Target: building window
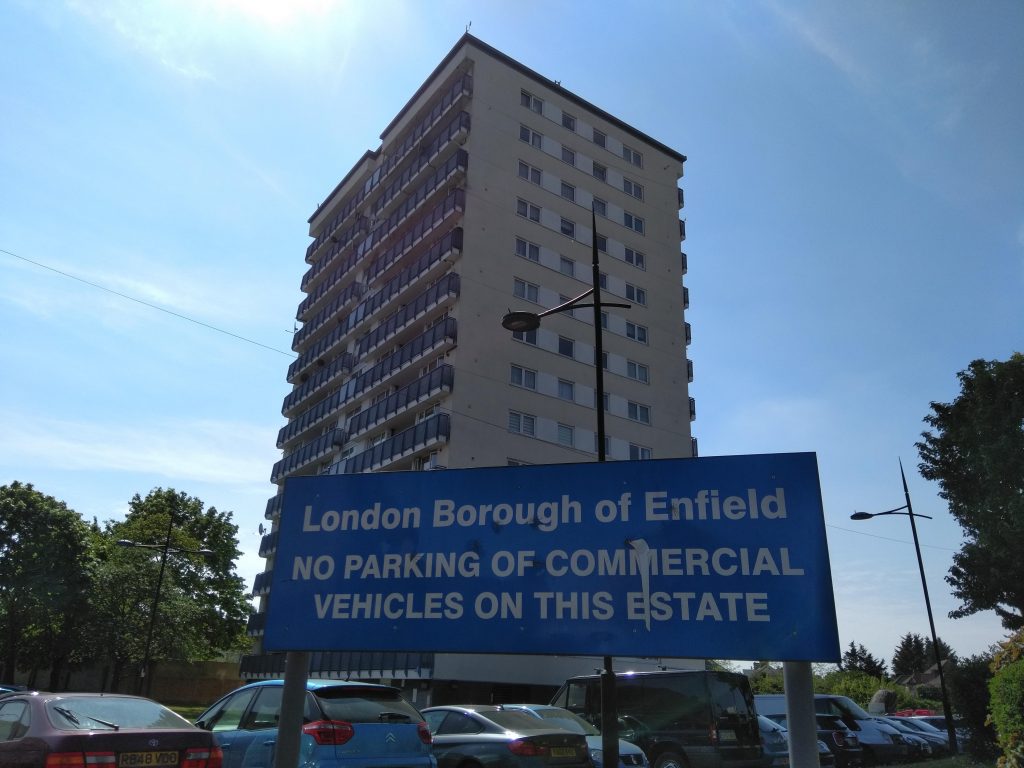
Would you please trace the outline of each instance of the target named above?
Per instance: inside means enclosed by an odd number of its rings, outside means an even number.
[[[643,186],[624,177],[623,182],[623,190],[628,194],[640,200],[643,200],[644,194]]]
[[[574,340],[566,337],[560,336],[558,342],[558,354],[572,358],[574,357]]]
[[[623,217],[624,226],[644,235],[645,226],[644,219],[628,212],[624,212]]]
[[[512,335],[514,339],[524,343],[536,346],[537,344],[537,333],[536,329],[526,331],[514,331]]]
[[[539,262],[539,245],[525,240],[521,238],[516,238],[516,255],[534,262]]]
[[[595,234],[597,245],[598,250],[601,252],[607,253],[607,237],[600,235]]]
[[[608,284],[608,278],[607,273],[601,272],[599,274],[599,287],[603,289],[607,290]]]
[[[647,460],[652,458],[652,450],[648,447],[642,446],[631,443],[629,447],[629,456],[630,460]]]
[[[611,438],[606,435],[604,442],[604,452],[606,456],[611,453]],[[599,445],[598,436],[595,432],[594,437],[594,452],[599,454]]]
[[[643,167],[642,156],[639,152],[623,144],[622,155],[623,159],[624,159],[631,164],[637,167]]]
[[[515,386],[521,387],[532,390],[536,390],[536,381],[537,371],[512,364],[510,368],[510,382]]]
[[[521,198],[517,200],[517,214],[536,222],[540,222],[540,209],[539,207]]]
[[[561,256],[560,259],[560,271],[564,274],[571,276],[575,276],[575,262],[567,257]]]
[[[593,207],[595,214],[599,215],[603,217],[607,217],[607,203],[602,199],[595,197],[593,200]]]
[[[631,378],[646,384],[649,383],[649,370],[648,366],[631,360],[627,360],[627,376]]]
[[[593,129],[593,142],[597,145],[603,148],[606,147],[606,135],[602,132],[596,129]]]
[[[567,380],[559,379],[558,384],[558,397],[562,400],[575,401],[574,382]]]
[[[534,184],[540,185],[542,180],[542,173],[540,169],[532,166],[525,162],[520,160],[518,164],[518,176]]]
[[[645,326],[626,321],[626,334],[628,338],[638,341],[638,342],[646,344],[648,340],[648,332]]]
[[[626,298],[631,301],[635,302],[636,304],[646,306],[647,302],[646,297],[646,290],[628,283],[626,285]]]
[[[570,114],[566,113],[563,110],[562,117],[562,125],[569,130],[575,132],[576,130],[576,118]]]
[[[563,181],[561,184],[561,196],[566,199],[575,202],[575,198],[576,188],[572,185]]]
[[[575,238],[575,224],[573,221],[563,217],[560,225],[561,233],[569,237]]]
[[[603,165],[594,161],[593,166],[592,173],[594,177],[601,181],[606,181],[607,177],[607,168]]]
[[[535,417],[532,415],[510,410],[508,416],[508,431],[534,437],[535,431]]]
[[[558,443],[567,447],[574,447],[574,428],[570,425],[559,423],[558,426]]]
[[[649,406],[643,405],[629,400],[627,408],[627,414],[629,419],[645,424],[650,424],[650,410]]]
[[[570,165],[575,165],[576,158],[576,154],[573,150],[563,146],[562,149],[562,161]]]
[[[624,260],[628,263],[642,270],[646,270],[646,263],[645,256],[642,252],[636,251],[630,248],[626,247],[624,253]]]
[[[567,304],[571,299],[571,297],[564,295],[560,294],[559,301],[559,305]],[[570,317],[575,317],[576,307],[570,307],[564,311],[564,314]]]
[[[535,303],[538,301],[539,286],[535,284],[527,282],[519,278],[515,278],[514,283],[514,295],[519,298]]]
[[[542,147],[543,138],[541,134],[521,124],[519,138],[523,141],[538,149]]]
[[[608,328],[608,320],[609,316],[606,311],[601,311],[600,316],[601,328],[607,330]]]
[[[541,115],[543,111],[543,101],[525,90],[521,90],[521,105]]]

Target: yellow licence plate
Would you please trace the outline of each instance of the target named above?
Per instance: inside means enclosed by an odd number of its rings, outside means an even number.
[[[177,751],[148,751],[146,752],[128,752],[120,753],[118,761],[119,768],[146,768],[160,766],[174,766],[178,764],[179,755]]]
[[[575,748],[569,747],[552,747],[550,752],[553,757],[576,757],[576,752]]]

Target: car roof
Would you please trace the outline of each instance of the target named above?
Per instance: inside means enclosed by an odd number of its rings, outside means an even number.
[[[306,691],[313,691],[326,688],[350,688],[373,689],[388,691],[400,691],[396,687],[367,682],[329,679],[306,679]],[[284,679],[269,679],[256,681],[241,686],[238,690],[263,687],[283,686]]]

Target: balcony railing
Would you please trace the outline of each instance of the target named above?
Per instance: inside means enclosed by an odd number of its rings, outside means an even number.
[[[279,515],[281,511],[283,500],[283,494],[277,494],[268,500],[265,510],[265,519],[271,520]]]
[[[294,472],[317,461],[345,443],[346,439],[344,430],[336,428],[315,440],[302,446],[275,463],[271,476],[271,482],[275,483]]]
[[[252,592],[253,597],[263,596],[269,593],[272,580],[272,571],[264,571],[257,574],[254,581]]]
[[[465,209],[465,193],[463,189],[457,188],[450,191],[444,200],[424,215],[399,239],[373,260],[366,272],[366,279],[372,280],[391,267],[432,231],[439,229],[448,217]]]
[[[320,235],[307,247],[306,258],[307,262],[311,260],[313,254],[358,207],[404,160],[410,151],[421,141],[423,137],[463,95],[470,95],[472,91],[472,75],[466,73],[454,82],[450,88],[438,99],[434,107],[406,136],[397,146],[391,149],[387,159],[371,176],[322,231]],[[311,218],[315,218],[322,204]],[[468,118],[464,127],[468,131]]]
[[[282,410],[283,414],[287,416],[291,410],[338,376],[351,371],[355,364],[355,357],[349,353],[345,352],[340,355],[330,363],[323,366],[317,373],[313,375],[297,388],[287,395],[283,403]]]
[[[688,378],[688,382],[693,382],[694,376],[694,371],[693,364],[692,360],[688,359],[686,361],[687,372]]]
[[[681,188],[677,188],[677,197],[678,209],[682,209],[685,203],[684,198],[684,190]]]
[[[338,462],[328,469],[327,474],[356,474],[378,468],[415,451],[429,446],[438,442],[447,441],[450,435],[450,416],[445,413],[438,413],[404,431],[384,440],[361,453]]]
[[[689,291],[688,287],[684,286],[682,290],[683,304],[684,309],[688,309],[690,305]]]
[[[695,458],[699,456],[698,447],[698,441],[696,437],[691,437],[691,457]]]
[[[361,358],[385,343],[400,330],[449,298],[458,296],[460,288],[460,275],[451,271],[406,304],[382,320],[382,322],[358,340],[356,354]]]
[[[681,241],[685,241],[686,237],[686,220],[679,220],[679,233]]]
[[[266,621],[266,613],[262,612],[256,612],[258,613],[251,614],[247,623],[247,635],[254,637],[262,636],[264,632]]]
[[[275,530],[267,534],[262,537],[258,553],[260,557],[269,557],[276,551],[278,539],[278,531]]]
[[[293,336],[292,349],[298,351],[306,340],[327,321],[339,314],[348,303],[364,295],[366,291],[365,283],[357,282],[352,282],[330,302],[322,308],[299,329]]]
[[[452,366],[444,364],[404,387],[393,393],[383,400],[369,406],[350,418],[346,426],[349,439],[357,437],[364,432],[371,429],[395,415],[440,392],[452,390],[454,379],[454,370]]]
[[[432,327],[377,363],[376,365],[344,382],[338,391],[332,394],[328,399],[337,403],[336,407],[343,407],[353,398],[368,390],[395,372],[407,366],[413,361],[434,350],[447,344],[454,344],[457,339],[457,325],[454,318],[450,317]],[[329,379],[325,379],[310,387],[315,379],[311,379],[286,397],[283,409],[284,415],[288,416]]]
[[[684,322],[685,338],[685,343],[688,347],[692,342],[692,333],[691,324],[688,322]]]
[[[690,422],[694,421],[696,418],[696,405],[695,398],[689,396],[689,406]]]
[[[681,252],[681,270],[683,275],[688,274],[688,258],[686,252]]]

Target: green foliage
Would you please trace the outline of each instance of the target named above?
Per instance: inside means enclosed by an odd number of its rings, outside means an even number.
[[[92,566],[91,531],[78,514],[61,502],[34,489],[32,485],[16,482],[0,488],[0,659],[0,678],[13,679],[16,669],[51,668],[51,686],[62,669],[71,662],[82,635]]]
[[[1018,660],[1002,667],[993,677],[989,684],[992,721],[995,727],[1000,745],[1005,751],[999,763],[1006,768],[1024,768],[1024,660]]]
[[[967,750],[975,759],[994,760],[999,751],[993,730],[987,722],[989,706],[988,682],[992,675],[991,668],[992,654],[979,654],[961,660],[954,666],[949,668],[946,678],[950,697],[951,707],[957,719],[968,733]]]
[[[863,646],[851,641],[847,650],[843,655],[839,667],[847,671],[859,671],[869,676],[883,678],[886,674],[885,659],[878,660]]]
[[[873,695],[880,689],[886,688],[891,689],[900,687],[889,684],[884,678],[870,675],[860,670],[844,670],[836,671],[819,678],[814,678],[814,692],[819,693],[831,693],[847,696],[861,706],[867,708]]]
[[[926,652],[926,644],[923,636],[907,632],[900,640],[894,652],[891,667],[894,676],[907,675],[923,672],[930,666]],[[931,663],[935,663],[933,657]]]
[[[999,652],[995,655],[991,666],[993,676],[989,683],[991,706],[991,721],[995,727],[999,744],[1004,751],[999,761],[1000,768],[1024,768],[1024,632],[1019,632],[1004,643]]]
[[[1024,536],[1024,355],[1015,352],[1007,362],[976,360],[958,374],[962,391],[951,404],[931,403],[932,413],[923,419],[934,431],[924,432],[917,446],[921,460],[919,467],[925,478],[940,482],[940,492],[963,531],[964,541],[946,578],[961,605],[950,615],[956,619],[985,610],[995,610],[1008,630],[1024,629],[1024,558],[1019,557],[1019,545]]]

